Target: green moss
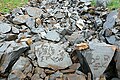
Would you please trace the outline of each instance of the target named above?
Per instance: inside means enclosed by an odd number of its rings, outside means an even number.
[[[108,7],[109,10],[114,9],[112,8],[118,9],[116,8],[120,8],[120,0],[112,0],[111,3],[109,3],[107,7]],[[95,0],[92,0],[92,6],[96,6]]]
[[[108,3],[108,7],[111,11],[111,9],[116,8],[114,9],[120,8],[120,0],[112,0],[112,1],[109,5]]]
[[[96,4],[95,0],[92,0],[92,4],[91,2],[92,6],[96,6]]]
[[[27,0],[0,0],[0,12],[6,13],[13,9],[21,6],[27,3],[29,1]]]

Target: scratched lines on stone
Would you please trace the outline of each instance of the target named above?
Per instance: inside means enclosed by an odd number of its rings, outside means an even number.
[[[95,65],[93,66],[96,71],[99,67],[100,68],[105,67],[106,69],[107,63],[110,59],[109,55],[105,55],[101,56],[97,55],[96,56],[95,58],[92,58],[92,60],[91,64]]]
[[[37,52],[38,55],[39,53],[38,57],[41,57],[40,60],[42,62],[45,60],[51,59],[52,61],[56,63],[57,62],[63,61],[64,53],[64,51],[60,50],[58,51],[57,56],[51,56],[55,54],[55,50],[54,47],[45,45],[40,46],[42,47],[37,48],[36,52]]]

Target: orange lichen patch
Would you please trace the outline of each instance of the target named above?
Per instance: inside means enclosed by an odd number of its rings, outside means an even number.
[[[32,39],[30,38],[23,38],[25,39],[21,39],[20,42],[26,42],[28,44],[26,45],[31,45],[32,43]]]
[[[76,44],[75,47],[76,50],[84,50],[89,48],[87,47],[89,47],[87,43],[79,43],[81,44]]]
[[[113,45],[112,48],[113,52],[114,51],[118,48],[117,47]]]
[[[33,44],[32,43],[32,39],[31,38],[29,39],[25,42],[29,45]]]
[[[106,80],[105,75],[100,75],[100,79],[98,80]]]
[[[40,18],[37,18],[36,21],[36,22],[39,26],[42,22]]]
[[[48,67],[49,68],[53,69],[55,71],[60,70],[58,69],[63,69],[61,67],[54,65],[49,64]]]

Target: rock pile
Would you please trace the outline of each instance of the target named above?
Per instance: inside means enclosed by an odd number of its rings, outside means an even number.
[[[116,78],[120,78],[120,58],[119,60],[120,52],[120,10],[115,10],[110,12],[105,8],[99,7],[95,7],[97,8],[91,6],[91,0],[31,0],[26,6],[12,10],[9,14],[1,15],[0,18],[0,80],[7,80],[5,79],[12,80],[103,80],[102,78],[109,80],[111,79],[116,80]]]

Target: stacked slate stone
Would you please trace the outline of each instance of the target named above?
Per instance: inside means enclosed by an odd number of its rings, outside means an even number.
[[[0,80],[57,80],[111,80],[115,80],[120,78],[120,58],[119,60],[120,52],[120,9],[108,12],[107,8],[97,7],[91,7],[91,0],[31,0],[26,6],[14,9],[8,14],[0,14]]]

